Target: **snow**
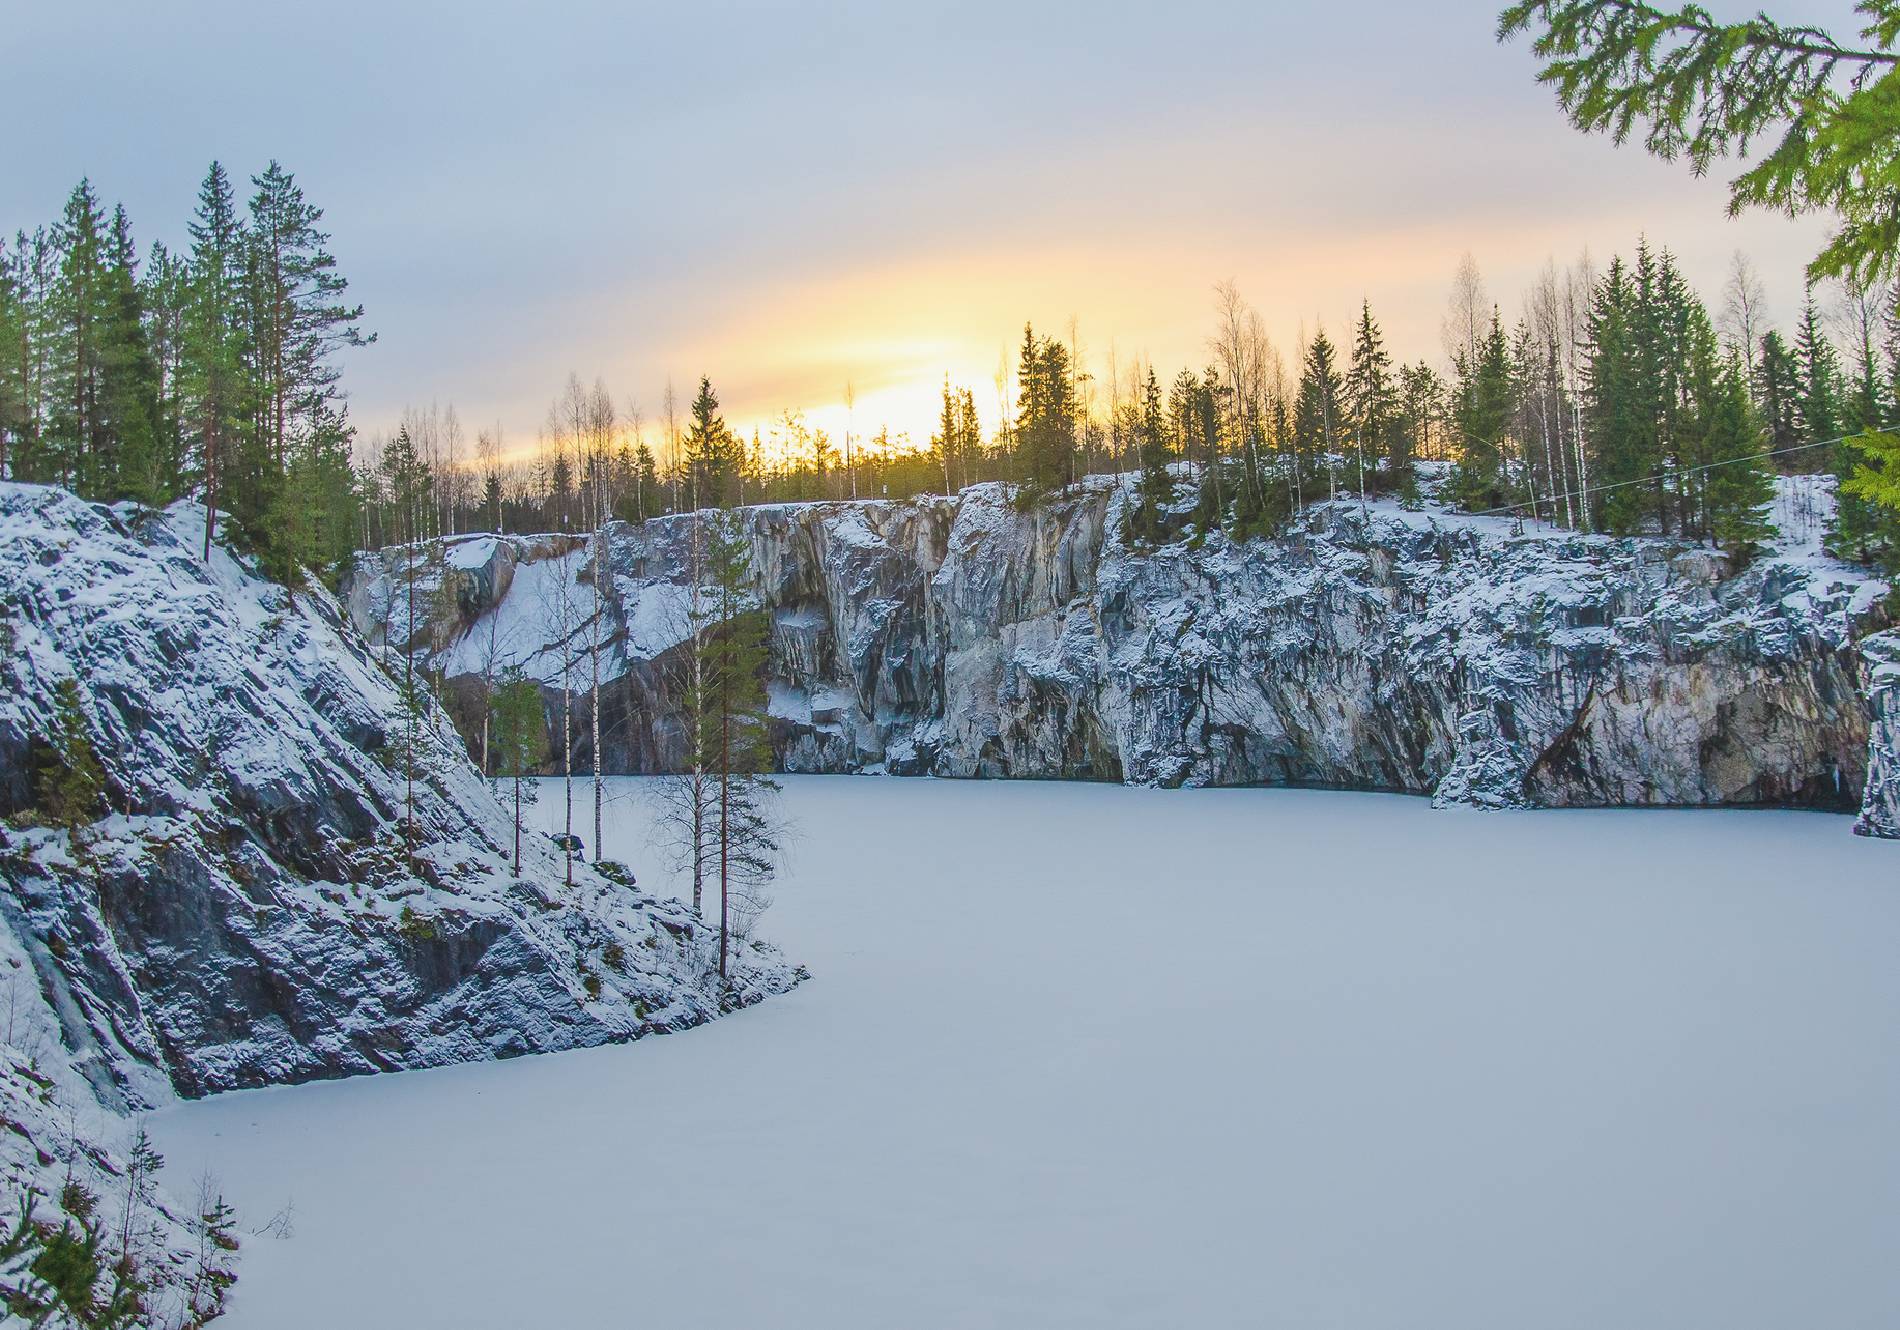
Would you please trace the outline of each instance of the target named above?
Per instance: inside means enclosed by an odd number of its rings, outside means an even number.
[[[253,1223],[295,1202],[294,1237],[248,1239],[231,1330],[453,1326],[1091,1327],[1577,1328],[1885,1328],[1900,1323],[1899,1209],[1900,909],[1891,846],[1846,835],[1836,816],[1757,811],[1441,813],[1405,797],[1258,789],[1163,791],[1102,785],[789,778],[786,805],[804,832],[764,930],[815,975],[793,993],[680,1036],[542,1057],[241,1093],[166,1110],[151,1121],[178,1177],[211,1165]],[[655,884],[636,781],[615,781],[608,848]]]
[[[494,556],[498,543],[495,537],[486,535],[447,541],[446,562],[450,568],[467,571],[478,570],[486,566]]]

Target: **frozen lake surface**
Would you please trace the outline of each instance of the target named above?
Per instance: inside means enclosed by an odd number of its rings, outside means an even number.
[[[1774,811],[1435,813],[1422,800],[1343,793],[809,778],[788,781],[788,805],[804,831],[763,931],[814,973],[796,994],[690,1032],[624,1047],[228,1095],[155,1117],[175,1190],[209,1162],[252,1224],[294,1201],[294,1237],[248,1239],[232,1330],[610,1326],[806,1328],[1326,1327],[1341,1330],[1777,1330],[1900,1326],[1900,847],[1853,838],[1846,818]],[[635,781],[615,781],[607,848],[656,882]],[[558,818],[558,786],[538,814]]]

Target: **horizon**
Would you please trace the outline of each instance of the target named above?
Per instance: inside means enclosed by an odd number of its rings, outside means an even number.
[[[498,423],[510,451],[527,455],[568,374],[605,381],[623,414],[636,402],[653,441],[669,378],[683,403],[707,375],[734,430],[747,437],[794,409],[840,444],[887,428],[919,446],[930,438],[943,378],[972,390],[986,430],[995,429],[998,356],[1012,361],[1024,322],[1066,338],[1073,318],[1090,366],[1151,360],[1163,376],[1205,363],[1215,283],[1233,279],[1290,365],[1299,339],[1323,325],[1335,340],[1368,299],[1398,360],[1443,363],[1438,330],[1454,266],[1469,251],[1507,321],[1542,264],[1630,253],[1640,235],[1669,250],[1715,309],[1734,252],[1751,256],[1781,324],[1793,315],[1823,221],[1725,213],[1725,185],[1566,126],[1523,43],[1496,44],[1489,4],[1426,13],[1388,4],[1351,33],[1361,65],[1343,83],[1300,57],[1347,34],[1346,14],[1279,16],[1202,3],[1158,23],[1065,25],[1059,12],[969,11],[925,60],[920,15],[788,15],[726,4],[683,15],[634,15],[580,2],[530,28],[490,9],[445,32],[416,14],[388,15],[374,51],[321,35],[286,46],[287,18],[258,14],[233,37],[228,4],[183,25],[136,13],[93,40],[104,85],[93,107],[34,136],[0,190],[7,232],[50,220],[80,175],[129,211],[139,245],[179,244],[204,167],[216,156],[241,187],[274,156],[324,210],[333,249],[379,343],[342,356],[354,423],[365,440],[391,433],[405,409],[453,404],[468,431]],[[71,41],[82,16],[41,10],[24,17],[26,46]],[[52,93],[58,71],[31,67],[2,95],[15,115]],[[719,79],[663,56],[726,39]],[[515,71],[510,98],[483,98],[474,77],[487,67]],[[285,112],[230,123],[230,101],[257,101]],[[1794,16],[1842,24],[1835,7],[1808,4]],[[410,134],[357,133],[366,119],[407,126]],[[176,97],[153,114],[158,70]],[[1003,12],[1008,39],[979,44]]]

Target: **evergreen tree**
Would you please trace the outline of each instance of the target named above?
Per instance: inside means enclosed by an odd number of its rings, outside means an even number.
[[[684,462],[689,471],[693,505],[697,508],[724,507],[737,501],[743,446],[726,424],[719,412],[719,401],[710,384],[709,378],[703,376],[698,392],[690,408],[690,422],[683,441]]]
[[[1843,433],[1843,407],[1840,370],[1837,354],[1823,326],[1810,289],[1804,305],[1794,347],[1796,375],[1796,414],[1805,442],[1821,442],[1833,439]]]
[[[55,823],[75,833],[96,818],[106,787],[106,778],[92,747],[78,681],[70,676],[60,680],[55,691],[55,708],[49,746],[42,762],[40,790],[43,805]]]
[[[153,453],[155,470],[162,481],[150,502],[163,502],[179,492],[187,469],[185,375],[188,346],[187,328],[191,299],[191,281],[188,263],[161,243],[150,247],[138,296],[146,315],[147,341],[155,381],[153,405],[155,438]]]
[[[1639,293],[1620,257],[1612,263],[1591,297],[1585,390],[1586,433],[1591,442],[1591,474],[1597,489],[1593,526],[1620,535],[1639,530],[1648,512],[1646,487],[1642,483],[1654,465],[1653,421],[1644,410],[1646,372],[1637,324],[1642,316]]]
[[[5,269],[14,307],[4,351],[10,408],[0,427],[12,435],[7,446],[7,472],[11,479],[48,482],[60,480],[61,456],[51,432],[57,324],[56,312],[59,259],[56,235],[41,226],[31,233],[16,231],[11,258]]]
[[[1027,493],[1033,496],[1066,486],[1072,481],[1077,439],[1076,407],[1068,348],[1055,338],[1038,338],[1027,323],[1019,355],[1017,418],[1015,424],[1018,468]]]
[[[945,494],[954,494],[956,490],[955,478],[962,470],[960,451],[962,437],[958,419],[958,401],[946,374],[943,385],[938,427],[931,440],[932,451],[941,469]]]
[[[189,233],[193,244],[188,264],[190,290],[184,324],[184,346],[180,372],[186,434],[197,446],[196,474],[203,486],[207,514],[203,554],[208,558],[224,490],[225,471],[235,457],[242,423],[249,413],[250,386],[244,374],[244,331],[239,300],[246,244],[229,179],[220,163],[213,161],[201,186]]]
[[[706,579],[710,613],[717,626],[698,637],[702,690],[695,737],[703,767],[716,781],[706,838],[717,867],[720,907],[718,973],[727,976],[731,937],[746,935],[751,920],[768,903],[764,892],[775,873],[781,833],[772,803],[779,787],[768,776],[772,764],[763,676],[767,657],[768,616],[756,605],[750,590],[750,545],[735,515],[724,511],[706,522]]]
[[[1151,541],[1159,540],[1162,534],[1161,509],[1173,499],[1173,484],[1168,468],[1170,449],[1158,380],[1150,363],[1143,384],[1134,427],[1135,440],[1140,469],[1136,503],[1131,508],[1137,537]]]
[[[109,1261],[102,1224],[95,1214],[95,1199],[78,1184],[68,1184],[58,1225],[35,1216],[41,1193],[29,1187],[19,1199],[18,1215],[10,1229],[0,1234],[0,1310],[5,1310],[7,1323],[36,1328],[50,1326],[80,1330],[128,1330],[151,1323],[140,1295],[148,1290],[133,1261],[123,1257]],[[191,1323],[201,1325],[217,1312],[209,1302],[202,1310],[208,1314]]]
[[[505,674],[493,700],[493,735],[496,775],[512,780],[514,833],[513,874],[520,877],[524,778],[546,760],[548,749],[548,723],[539,687],[516,668]]]
[[[318,228],[324,213],[308,202],[293,177],[274,160],[252,182],[255,188],[244,246],[245,350],[251,409],[226,505],[253,541],[261,545],[270,539],[265,523],[287,470],[291,445],[313,433],[342,411],[335,353],[342,348],[368,345],[375,337],[361,332],[362,306],[341,303],[347,286],[327,248],[329,236]]]
[[[1352,433],[1361,490],[1408,487],[1411,471],[1409,447],[1398,427],[1398,406],[1392,378],[1392,362],[1367,300],[1362,302],[1362,314],[1355,333],[1343,394],[1345,411]]]
[[[1746,365],[1736,356],[1730,356],[1702,386],[1702,488],[1708,535],[1740,560],[1775,533],[1765,511],[1774,498],[1773,474],[1761,458],[1766,440],[1748,393]]]
[[[1342,397],[1343,387],[1334,346],[1321,329],[1308,346],[1303,360],[1295,405],[1293,427],[1296,485],[1301,478],[1326,473],[1330,498],[1333,484],[1333,463],[1343,419]]]
[[[1401,368],[1397,424],[1395,428],[1394,465],[1402,452],[1406,472],[1412,470],[1412,459],[1432,455],[1433,440],[1442,424],[1446,409],[1446,387],[1440,376],[1429,364],[1421,363]]]
[[[1794,354],[1778,332],[1771,330],[1762,336],[1756,371],[1755,398],[1768,435],[1768,448],[1778,454],[1785,454],[1802,442],[1799,407],[1800,389]]]
[[[0,480],[17,478],[28,451],[26,427],[31,409],[26,372],[26,334],[28,307],[23,278],[23,245],[8,249],[4,236],[0,236]]]
[[[88,180],[82,180],[70,195],[54,237],[60,257],[53,307],[51,409],[48,446],[53,478],[88,495],[101,495],[116,477],[116,463],[107,434],[103,408],[105,336],[112,317],[111,293],[108,282],[105,218]]]
[[[1453,501],[1472,511],[1499,507],[1507,503],[1510,487],[1505,468],[1505,451],[1514,402],[1509,345],[1498,316],[1494,310],[1488,334],[1477,345],[1474,364],[1460,358],[1455,420],[1460,442],[1460,457],[1445,490]]]
[[[109,260],[103,278],[106,290],[100,352],[102,386],[99,403],[104,437],[109,438],[116,471],[110,483],[101,480],[101,493],[110,498],[129,498],[150,506],[160,506],[171,498],[174,475],[160,433],[159,369],[148,344],[143,290],[138,279],[136,252],[126,211],[120,205],[114,209],[109,238]]]
[[[351,430],[340,417],[312,421],[309,435],[292,447],[288,470],[273,501],[272,536],[266,563],[275,576],[294,589],[302,585],[307,572],[334,586],[354,552],[360,504],[351,457]]]
[[[1646,148],[1663,158],[1687,157],[1699,175],[1720,155],[1743,154],[1780,132],[1780,141],[1731,183],[1730,210],[1761,206],[1791,215],[1819,211],[1835,214],[1842,224],[1809,267],[1810,276],[1850,276],[1869,286],[1895,275],[1900,256],[1900,156],[1893,149],[1900,10],[1892,0],[1865,0],[1857,7],[1869,20],[1860,49],[1843,44],[1815,26],[1780,24],[1762,13],[1733,23],[1716,22],[1700,4],[1669,11],[1638,0],[1517,0],[1499,15],[1499,39],[1531,31],[1534,53],[1546,62],[1538,78],[1554,87],[1573,124],[1581,130],[1607,132],[1620,143],[1641,125]]]

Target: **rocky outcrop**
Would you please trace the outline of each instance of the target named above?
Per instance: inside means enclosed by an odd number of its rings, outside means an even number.
[[[1870,732],[1867,779],[1859,818],[1855,826],[1856,833],[1885,838],[1900,838],[1900,631],[1887,631],[1862,640],[1863,681],[1870,714]]]
[[[1858,684],[1858,634],[1878,624],[1882,584],[1794,539],[1735,572],[1710,549],[1655,539],[1616,539],[1390,503],[1314,505],[1280,538],[1234,543],[1218,533],[1147,548],[1126,535],[1127,489],[1108,477],[1027,507],[1000,485],[978,485],[953,498],[766,506],[742,510],[760,600],[771,616],[770,706],[776,755],[784,770],[1092,779],[1167,785],[1273,783],[1406,791],[1473,805],[1773,804],[1854,808],[1867,778],[1868,712]],[[608,528],[605,551],[535,539],[482,537],[367,556],[351,579],[350,603],[373,641],[409,647],[474,700],[484,676],[518,665],[542,681],[556,716],[564,676],[572,693],[586,692],[600,645],[604,765],[617,773],[674,770],[681,757],[676,690],[687,632],[695,517],[675,516]],[[512,568],[509,590],[495,599],[466,595],[461,571],[504,561]],[[435,611],[413,635],[386,610],[412,588]]]
[[[798,974],[762,943],[745,946],[730,986],[705,979],[704,934],[689,912],[580,865],[572,875],[545,835],[527,834],[520,877],[509,871],[514,828],[438,709],[424,706],[413,792],[404,776],[397,685],[321,589],[291,597],[222,548],[201,561],[202,511],[186,504],[158,514],[96,507],[44,486],[0,485],[0,604],[8,608],[0,713],[0,922],[18,942],[62,1047],[103,1104],[124,1109],[236,1087],[573,1047],[686,1027],[791,985]],[[78,679],[86,728],[106,774],[108,815],[71,836],[39,818],[35,778],[56,728],[55,698],[62,679]],[[509,577],[470,580],[470,602],[509,594]]]

